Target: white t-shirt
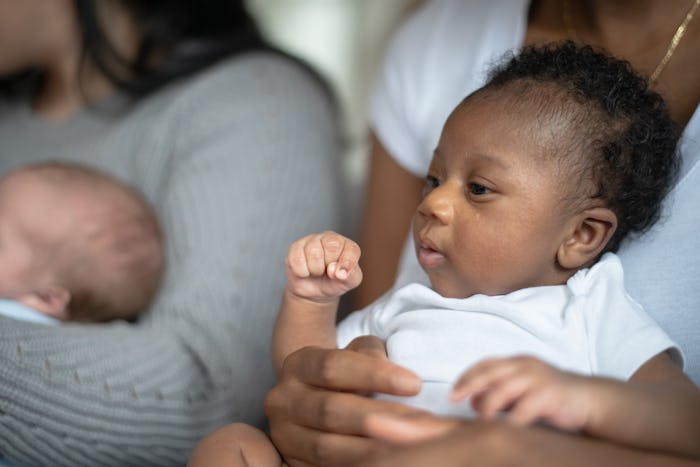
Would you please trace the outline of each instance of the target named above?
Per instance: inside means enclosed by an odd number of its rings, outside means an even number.
[[[445,298],[426,286],[415,283],[404,286],[364,309],[351,314],[338,327],[338,346],[343,347],[356,337],[369,334],[378,336],[385,341],[389,360],[417,372],[423,382],[420,395],[409,398],[390,398],[441,414],[471,416],[469,404],[451,404],[447,396],[456,378],[473,365],[487,357],[522,355],[533,355],[559,368],[582,374],[603,376],[626,380],[644,363],[657,354],[670,349],[672,357],[682,365],[682,358],[678,348],[665,333],[624,290],[622,265],[614,254],[608,253],[592,268],[578,271],[565,285],[527,288],[499,296],[476,295],[463,299]]]
[[[425,175],[444,122],[451,111],[461,100],[484,83],[488,69],[508,51],[517,50],[522,44],[525,36],[529,3],[525,0],[491,0],[487,2],[471,2],[460,0],[439,0],[428,2],[409,19],[395,37],[389,50],[373,97],[372,110],[373,129],[383,144],[401,166],[420,177]],[[630,294],[682,348],[686,356],[686,371],[696,384],[700,384],[700,238],[700,210],[696,206],[700,198],[700,111],[696,111],[684,130],[680,145],[683,162],[680,179],[665,201],[661,220],[642,237],[626,240],[618,253],[625,270],[625,285]],[[417,263],[410,235],[403,255],[396,287],[414,281],[427,283],[427,279]]]

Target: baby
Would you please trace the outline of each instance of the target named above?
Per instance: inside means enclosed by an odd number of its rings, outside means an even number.
[[[567,44],[526,49],[493,71],[486,85],[464,99],[448,117],[427,174],[422,200],[414,217],[413,234],[417,257],[430,282],[430,287],[415,282],[392,291],[365,309],[351,314],[335,328],[338,297],[359,285],[363,275],[358,264],[361,249],[355,242],[332,232],[309,235],[292,244],[287,259],[287,285],[273,336],[273,360],[278,371],[289,354],[305,346],[342,347],[358,336],[372,334],[385,341],[388,359],[419,374],[423,383],[418,395],[396,400],[441,414],[464,417],[477,415],[487,418],[500,416],[517,423],[546,422],[554,426],[624,441],[635,429],[634,442],[653,449],[660,430],[691,433],[698,422],[682,412],[668,410],[663,423],[651,417],[632,430],[624,424],[653,404],[643,397],[629,397],[632,386],[620,381],[637,379],[665,384],[656,396],[662,402],[697,396],[697,390],[682,372],[681,351],[624,290],[622,265],[614,253],[626,235],[644,231],[658,219],[661,205],[677,170],[676,131],[661,100],[626,64],[586,47]],[[244,425],[231,425],[212,434],[198,446],[190,465],[211,465],[212,459],[226,459],[228,465],[280,465],[282,460],[264,434]],[[679,452],[691,452],[694,447],[680,443]]]
[[[147,307],[155,294],[164,268],[164,256],[161,233],[153,212],[144,200],[124,184],[103,173],[81,166],[64,163],[42,163],[17,169],[0,178],[0,299],[0,314],[49,324],[65,320],[91,322],[133,318]]]

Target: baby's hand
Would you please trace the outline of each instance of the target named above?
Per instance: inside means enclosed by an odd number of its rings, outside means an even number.
[[[293,243],[289,250],[286,262],[287,280],[287,288],[296,296],[315,301],[328,301],[336,298],[359,285],[362,279],[362,273],[358,263],[361,251],[357,243],[335,232],[326,231],[304,237]]]
[[[591,378],[559,370],[533,357],[519,356],[519,357],[487,359],[477,364],[461,376],[454,387],[451,398],[455,402],[471,396],[472,405],[481,417],[488,419],[494,418],[502,411],[508,411],[506,418],[516,424],[524,425],[539,421],[544,421],[561,429],[570,430],[579,430],[585,427],[592,413],[591,399],[588,395],[591,382]]]

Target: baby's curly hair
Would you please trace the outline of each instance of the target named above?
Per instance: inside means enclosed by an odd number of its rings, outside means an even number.
[[[565,157],[564,163],[571,166],[571,158],[567,154],[580,157],[573,165],[582,169],[577,172],[581,180],[592,180],[593,194],[589,188],[585,198],[602,200],[617,216],[618,226],[604,251],[616,251],[624,238],[630,233],[643,233],[660,217],[662,201],[674,182],[680,163],[676,148],[679,132],[669,115],[663,97],[649,89],[647,81],[635,72],[628,62],[614,58],[589,46],[580,46],[568,40],[560,43],[526,47],[517,54],[511,56],[491,71],[487,83],[478,93],[504,89],[515,90],[516,98],[524,98],[531,104],[536,101],[541,115],[548,114],[559,122],[564,121],[572,140],[555,150],[557,157]],[[550,86],[550,92],[541,85]]]

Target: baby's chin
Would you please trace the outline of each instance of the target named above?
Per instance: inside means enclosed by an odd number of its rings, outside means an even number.
[[[432,277],[435,275],[428,273],[432,289],[443,297],[459,299],[467,298],[475,295],[498,296],[505,295],[515,290],[504,290],[498,287],[487,287],[475,285],[470,285],[465,282],[455,278],[451,279],[444,277]]]
[[[448,298],[455,298],[457,299],[466,298],[476,294],[478,292],[473,292],[462,284],[456,284],[450,281],[447,281],[442,278],[436,280],[430,277],[431,288],[443,297]]]

